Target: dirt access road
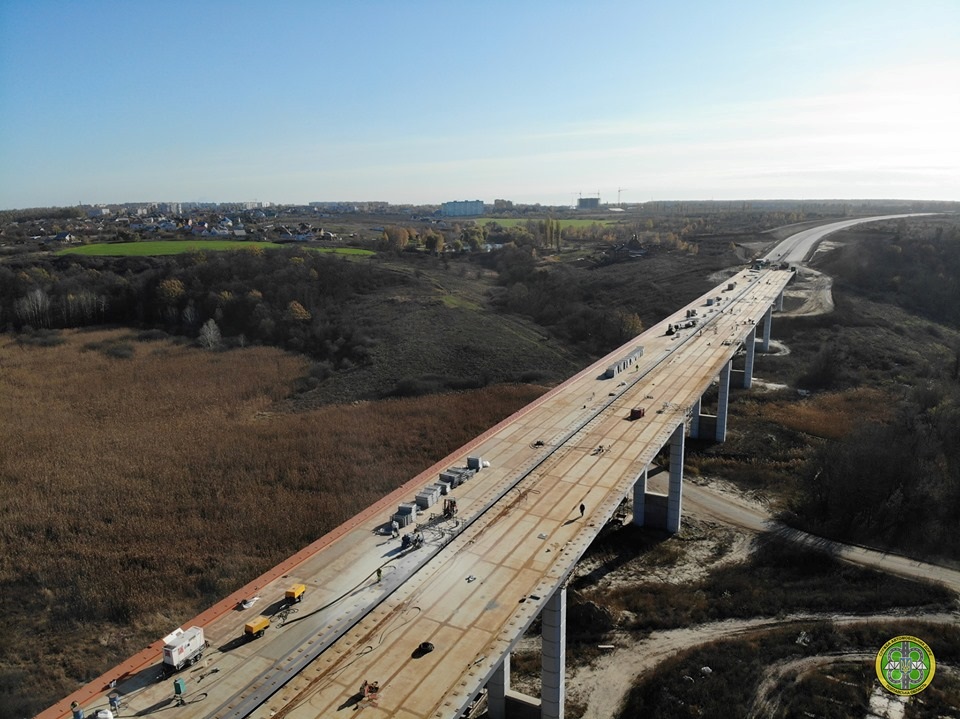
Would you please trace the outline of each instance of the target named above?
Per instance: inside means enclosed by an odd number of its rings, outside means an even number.
[[[679,652],[717,640],[730,639],[799,623],[814,621],[830,621],[838,625],[902,620],[906,616],[901,614],[882,614],[873,616],[798,614],[780,618],[762,618],[746,620],[731,620],[666,631],[655,631],[641,641],[628,633],[612,635],[608,643],[615,645],[615,649],[590,665],[580,668],[567,676],[567,693],[587,707],[582,719],[609,719],[616,716],[630,688],[635,684],[638,677]],[[954,625],[958,620],[957,614],[941,614],[908,617],[937,624]],[[758,695],[766,696],[762,690]]]
[[[570,697],[585,707],[584,719],[608,719],[616,715],[627,693],[638,677],[679,652],[717,640],[728,639],[803,622],[824,621],[847,624],[916,619],[944,625],[956,625],[960,618],[956,612],[925,615],[892,612],[870,616],[823,614],[796,614],[785,617],[730,620],[664,631],[656,631],[641,640],[630,632],[614,633],[607,642],[616,648],[587,666],[569,669],[566,688]],[[791,541],[829,552],[841,560],[911,578],[940,583],[960,594],[960,571],[865,548],[845,545],[792,529],[775,520],[765,506],[742,495],[733,486],[721,481],[686,481],[684,485],[684,516],[736,528],[748,534],[774,532]],[[760,711],[772,701],[768,691],[758,692]],[[749,550],[738,541],[734,560]],[[683,566],[671,568],[671,572],[683,574]],[[697,557],[691,556],[686,561],[697,562]]]
[[[960,595],[960,570],[939,565],[919,561],[895,554],[837,542],[791,528],[773,518],[763,506],[752,502],[729,491],[722,491],[720,483],[698,484],[689,481],[684,484],[683,499],[685,512],[701,518],[708,518],[754,532],[772,532],[785,539],[820,551],[824,551],[843,561],[913,579],[941,584]]]

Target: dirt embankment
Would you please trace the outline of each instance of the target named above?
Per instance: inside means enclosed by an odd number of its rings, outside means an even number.
[[[784,309],[779,316],[794,317],[811,316],[829,313],[834,310],[834,303],[832,295],[833,280],[830,276],[809,268],[798,269],[796,278],[784,291]]]

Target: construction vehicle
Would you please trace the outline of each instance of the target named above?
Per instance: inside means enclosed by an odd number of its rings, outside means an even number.
[[[252,620],[244,625],[244,635],[249,639],[259,638],[263,636],[270,623],[270,618],[262,615]]]
[[[453,498],[444,499],[443,512],[443,516],[446,518],[452,518],[456,516],[458,512],[457,500]]]
[[[292,604],[301,602],[306,588],[304,584],[295,584],[285,591],[285,597],[288,603]]]
[[[186,630],[180,628],[164,638],[163,657],[163,669],[166,676],[197,662],[201,657],[206,644],[202,627],[193,626]]]

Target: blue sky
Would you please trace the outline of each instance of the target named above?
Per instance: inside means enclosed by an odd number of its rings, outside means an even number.
[[[349,0],[326,2],[0,0],[0,208],[136,201],[247,201],[379,200],[420,203],[475,199],[561,204],[599,192],[603,201],[644,201],[653,199],[902,198],[960,200],[960,2],[953,1],[595,2],[442,2]]]

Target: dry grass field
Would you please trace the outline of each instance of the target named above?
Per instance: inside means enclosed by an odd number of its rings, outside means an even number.
[[[889,419],[891,412],[890,397],[876,388],[860,387],[849,390],[819,394],[798,401],[792,398],[771,402],[757,403],[758,415],[773,424],[814,437],[838,440],[848,436],[863,421],[883,422]]]
[[[5,640],[0,659],[0,716],[22,716],[41,709],[181,623],[343,521],[543,392],[543,387],[499,385],[468,393],[325,407],[298,413],[280,411],[296,379],[308,371],[308,361],[294,355],[263,347],[214,353],[166,340],[142,341],[130,330],[64,331],[61,345],[41,346],[19,343],[12,336],[0,336],[0,621]]]

